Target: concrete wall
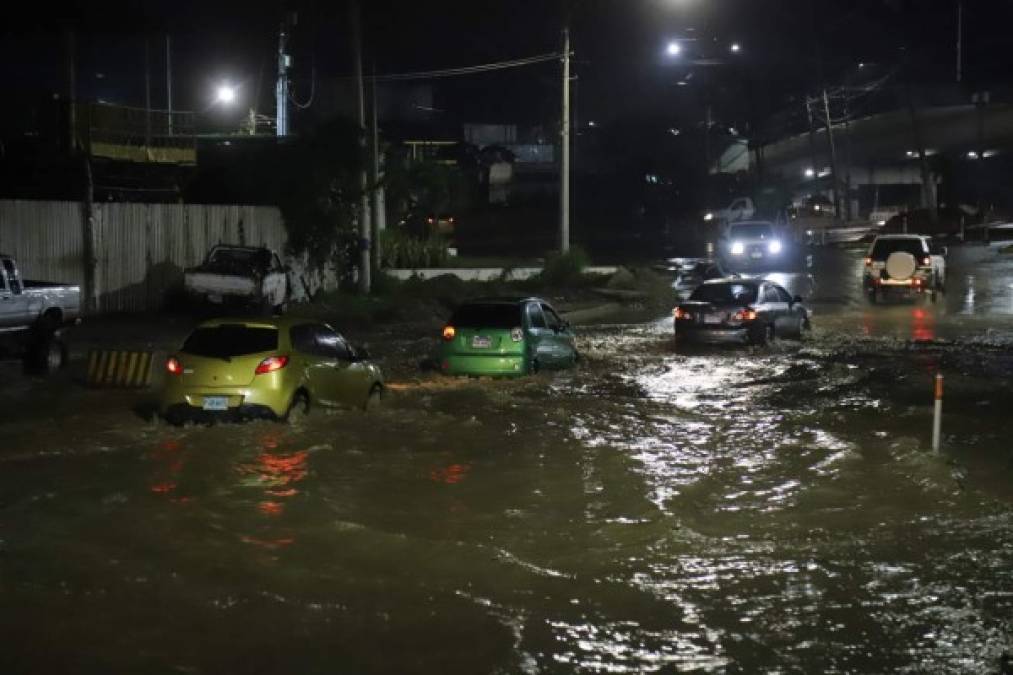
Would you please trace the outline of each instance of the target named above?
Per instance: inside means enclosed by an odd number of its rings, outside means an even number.
[[[279,210],[273,207],[225,205],[146,204],[132,203],[96,203],[94,210],[95,249],[97,254],[96,285],[99,312],[156,310],[163,306],[168,292],[180,286],[184,268],[200,264],[213,244],[224,243],[266,246],[284,252],[287,235]],[[26,278],[85,284],[83,205],[78,202],[0,200],[0,251],[15,256]]]

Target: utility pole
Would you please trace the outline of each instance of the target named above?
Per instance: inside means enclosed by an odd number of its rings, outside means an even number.
[[[963,0],[958,0],[957,7],[957,27],[956,50],[956,82],[961,84],[962,78],[962,56]]]
[[[353,0],[349,3],[350,21],[352,28],[354,69],[357,115],[359,134],[360,157],[365,161],[366,155],[366,129],[362,55],[361,24],[358,0]],[[359,291],[367,295],[371,290],[371,268],[370,239],[371,231],[367,168],[363,160],[360,179],[359,231],[360,237]]]
[[[812,100],[806,95],[806,106],[807,118],[809,129],[809,146],[811,162],[810,170],[812,171],[812,177],[814,180],[818,177],[819,171],[817,164],[817,155],[815,137],[815,130],[814,115],[812,107]]]
[[[76,36],[74,30],[68,27],[65,33],[65,38],[67,89],[66,95],[67,101],[67,114],[68,128],[67,147],[70,154],[74,154],[77,148],[76,81]]]
[[[840,203],[838,191],[838,177],[836,151],[835,143],[833,133],[833,127],[830,114],[828,93],[825,87],[823,90],[823,100],[828,141],[830,153],[832,198],[834,210],[834,216],[835,220],[840,219]]]
[[[144,47],[145,81],[145,146],[148,150],[151,146],[152,135],[151,112],[151,79],[150,56],[150,37],[146,35]]]
[[[276,86],[276,136],[281,137],[288,135],[288,112],[287,103],[289,95],[289,86],[288,71],[291,65],[290,56],[286,53],[287,37],[289,18],[287,17],[282,21],[279,33],[278,56],[278,72]]]
[[[380,270],[382,265],[382,238],[386,220],[385,205],[385,194],[383,186],[382,162],[379,141],[377,93],[376,68],[374,62],[373,67],[372,90],[372,160],[373,182],[372,205],[373,209],[372,218],[372,259],[373,269]]]
[[[166,84],[167,118],[167,129],[169,137],[173,134],[172,103],[172,82],[171,59],[171,50],[170,35],[166,32],[165,41]]]
[[[569,26],[564,27],[563,48],[562,114],[561,135],[560,218],[560,249],[563,254],[569,252],[570,246],[570,130],[570,41]]]

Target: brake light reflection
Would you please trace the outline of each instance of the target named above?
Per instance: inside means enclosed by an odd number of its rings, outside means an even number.
[[[166,362],[166,369],[168,373],[174,375],[178,375],[182,374],[183,368],[181,363],[178,359],[174,357],[169,357]]]

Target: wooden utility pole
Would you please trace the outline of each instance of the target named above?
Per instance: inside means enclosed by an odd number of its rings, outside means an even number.
[[[373,184],[372,199],[372,264],[374,270],[380,270],[382,265],[382,239],[386,224],[385,199],[384,188],[382,184],[383,179],[382,166],[383,159],[380,151],[378,121],[378,104],[376,70],[374,62],[373,66],[371,120],[372,142],[372,180]]]
[[[145,144],[146,152],[150,152],[152,136],[151,111],[151,79],[150,56],[150,38],[145,35],[144,54],[145,76]]]
[[[362,56],[361,23],[358,0],[352,0],[349,4],[350,19],[353,35],[353,52],[357,115],[359,136],[360,156],[362,163],[360,174],[360,202],[358,211],[360,243],[359,280],[359,291],[365,294],[371,293],[371,263],[370,244],[371,230],[367,167],[365,104]]]
[[[570,38],[569,27],[565,26],[563,33],[562,115],[561,130],[561,161],[560,184],[560,249],[563,254],[567,253],[570,248],[570,139],[571,134],[570,121]]]
[[[838,191],[838,177],[836,149],[833,132],[833,126],[829,106],[829,98],[826,88],[824,88],[822,97],[824,106],[825,118],[830,156],[830,161],[832,196],[835,220],[840,218],[841,213],[840,208],[840,201]]]
[[[172,100],[172,82],[171,59],[171,46],[169,33],[165,34],[165,53],[166,75],[166,97],[167,119],[167,131],[170,136],[173,134],[173,128],[172,111],[173,107]]]

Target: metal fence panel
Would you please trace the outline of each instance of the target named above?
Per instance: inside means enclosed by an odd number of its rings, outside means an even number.
[[[283,252],[288,237],[278,208],[258,206],[116,203],[96,203],[94,210],[97,261],[96,278],[100,312],[157,310],[163,306],[169,293],[181,286],[183,269],[199,264],[212,246],[218,243],[264,245]],[[80,284],[84,284],[83,210],[80,202],[0,200],[0,250],[16,257],[26,277]]]

